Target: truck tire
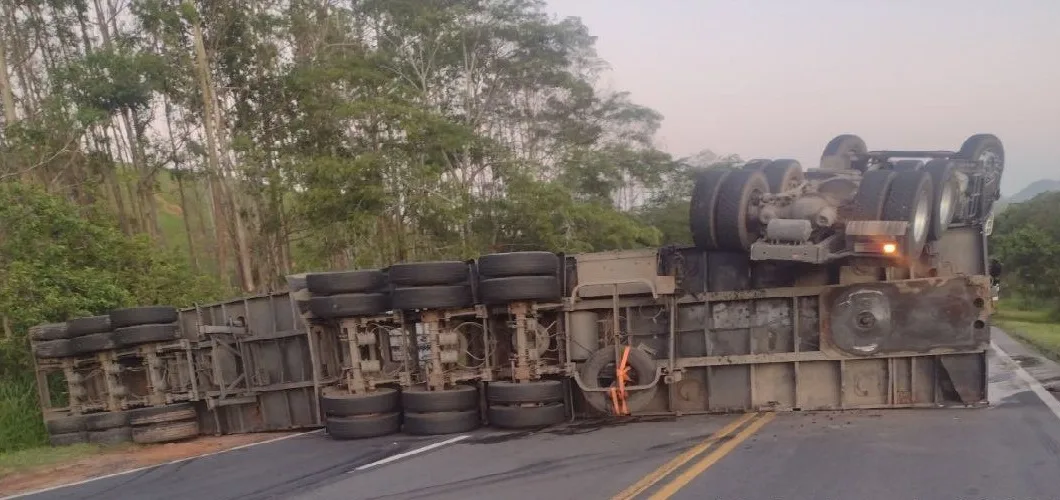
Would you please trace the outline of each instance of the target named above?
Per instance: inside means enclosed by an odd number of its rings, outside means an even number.
[[[400,393],[396,390],[391,388],[377,388],[375,392],[356,394],[348,393],[344,390],[336,387],[328,387],[323,390],[321,396],[321,405],[326,416],[349,417],[363,415],[379,414],[400,411],[401,407]]]
[[[417,413],[405,413],[403,427],[404,432],[415,435],[438,435],[468,432],[477,428],[481,425],[479,410],[475,410]]]
[[[909,222],[904,241],[899,246],[904,257],[911,260],[918,259],[921,254],[928,239],[932,212],[932,199],[933,189],[931,176],[924,171],[909,171],[896,174],[891,186],[884,206],[883,215],[884,220]]]
[[[759,159],[752,159],[747,161],[741,168],[743,170],[760,171],[773,161],[770,159],[757,158]]]
[[[45,424],[47,431],[50,435],[57,435],[81,432],[86,430],[85,420],[84,416],[76,415],[68,415],[45,420]]]
[[[325,419],[325,427],[328,434],[331,438],[339,440],[350,439],[359,439],[389,435],[399,431],[402,423],[401,412],[391,412],[380,414],[351,416],[347,417],[330,416]]]
[[[151,343],[176,341],[181,338],[181,333],[179,324],[174,323],[172,324],[150,324],[125,327],[115,330],[114,335],[115,342],[118,347],[128,347]]]
[[[894,162],[891,170],[895,172],[899,172],[913,170],[918,170],[922,169],[925,164],[925,162],[921,160],[910,160],[901,160]]]
[[[834,138],[827,144],[822,153],[820,164],[821,170],[844,170],[855,169],[864,170],[865,166],[855,162],[853,156],[866,154],[868,151],[865,141],[856,135],[848,134],[842,134]]]
[[[172,442],[193,438],[199,436],[199,426],[198,422],[194,420],[182,421],[158,423],[139,427],[133,427],[132,432],[132,441],[139,444],[152,444]]]
[[[862,177],[854,198],[850,206],[850,220],[863,221],[882,220],[883,208],[892,182],[896,174],[889,170],[874,170],[865,173]]]
[[[473,294],[470,285],[449,285],[447,286],[430,286],[395,288],[392,292],[392,302],[394,310],[401,310],[405,311],[423,309],[460,309],[474,306]]]
[[[95,333],[83,335],[70,340],[70,348],[74,351],[75,355],[87,355],[113,349],[117,347],[113,333],[108,332],[102,333]]]
[[[72,338],[90,334],[110,332],[112,329],[110,322],[109,316],[92,316],[72,319],[67,322],[67,334]]]
[[[599,380],[609,366],[613,369],[616,358],[614,346],[608,346],[594,352],[581,367],[579,373],[582,383],[592,388],[601,388]],[[646,352],[641,349],[633,347],[630,351],[628,363],[635,374],[632,381],[627,383],[627,386],[645,385],[654,381],[656,372],[656,362]],[[631,412],[635,412],[645,407],[654,397],[658,389],[658,384],[654,384],[651,388],[640,391],[630,392],[627,399],[627,406]],[[609,414],[613,409],[610,404],[610,399],[607,392],[598,392],[582,392],[586,400],[594,409]]]
[[[89,414],[83,416],[85,430],[92,432],[103,431],[116,428],[126,427],[130,425],[129,413],[122,411],[108,412]]]
[[[435,262],[427,262],[395,264],[389,268],[389,281],[396,287],[430,287],[446,285],[455,285],[468,282],[470,278],[470,267],[466,262],[458,261],[439,261]]]
[[[133,431],[132,427],[126,426],[91,432],[87,432],[87,441],[90,443],[108,445],[132,442],[133,438],[132,433]]]
[[[54,447],[69,446],[77,444],[88,443],[88,437],[87,432],[80,431],[82,432],[77,432],[58,434],[53,434],[49,436],[49,444]]]
[[[952,161],[943,159],[936,159],[928,162],[922,169],[931,176],[933,189],[932,206],[932,219],[929,229],[928,241],[938,241],[949,227],[955,215],[960,196],[958,180],[956,174],[956,169]]]
[[[490,425],[501,428],[516,429],[536,428],[545,427],[561,423],[567,419],[565,407],[562,403],[551,403],[537,406],[490,406],[487,410],[487,415]]]
[[[555,253],[540,251],[527,251],[523,252],[498,253],[484,255],[478,258],[477,265],[480,279],[522,276],[557,276],[559,272],[559,258]]]
[[[720,249],[732,251],[747,251],[760,236],[761,225],[757,218],[750,217],[749,207],[760,197],[770,192],[767,180],[761,172],[748,170],[740,170],[728,175],[720,187],[715,221],[718,241]]]
[[[178,322],[179,318],[178,312],[176,308],[169,306],[148,306],[141,307],[117,309],[110,311],[109,315],[111,327],[115,329],[134,326],[152,324],[166,324]]]
[[[71,341],[66,339],[58,339],[56,340],[44,341],[36,343],[32,347],[35,357],[42,359],[50,359],[71,357],[76,355],[76,353],[71,345]]]
[[[1004,148],[1002,142],[994,134],[977,134],[966,139],[957,153],[954,158],[972,161],[984,161],[989,169],[992,165],[999,172],[1004,168]]]
[[[481,280],[479,286],[479,294],[482,303],[490,305],[521,301],[559,301],[562,295],[558,278],[551,276],[511,276],[513,277],[494,278]]]
[[[804,178],[803,168],[798,161],[791,159],[778,159],[765,166],[761,171],[765,176],[771,193],[778,194],[796,188],[803,182]]]
[[[491,404],[514,404],[563,402],[564,398],[564,391],[562,382],[555,380],[541,380],[521,383],[504,381],[490,382],[486,389],[487,401]]]
[[[715,250],[719,248],[716,228],[715,215],[717,210],[718,194],[724,180],[734,170],[727,168],[713,168],[699,174],[696,180],[691,198],[689,218],[691,231],[695,247],[705,250]]]
[[[469,385],[457,385],[448,389],[437,391],[428,391],[425,385],[416,385],[401,391],[401,399],[402,407],[406,413],[411,412],[423,413],[446,412],[454,412],[477,409],[479,405],[479,395],[477,387]]]
[[[129,411],[129,423],[134,427],[154,424],[174,422],[197,419],[197,411],[192,403],[179,403],[175,404],[153,407],[143,408]]]
[[[316,318],[326,319],[347,318],[378,315],[390,310],[390,296],[380,293],[352,293],[324,296],[314,296],[309,299],[309,309]]]
[[[310,273],[305,276],[306,287],[311,294],[321,296],[344,294],[356,294],[377,292],[386,288],[387,284],[387,276],[379,270],[372,269],[370,270],[360,270],[320,273]]]
[[[59,340],[68,338],[67,323],[49,323],[32,326],[28,330],[28,334],[31,340],[39,342]]]

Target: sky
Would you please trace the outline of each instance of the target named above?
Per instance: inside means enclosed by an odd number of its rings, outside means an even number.
[[[660,148],[682,157],[707,148],[719,154],[737,153],[743,158],[796,158],[807,168],[816,167],[823,147],[835,134],[852,133],[861,136],[871,149],[958,149],[965,138],[976,133],[993,133],[1003,141],[1007,155],[1002,191],[1006,196],[1041,178],[1060,179],[1060,0],[788,0],[547,0],[548,10],[561,17],[577,16],[597,39],[597,52],[612,68],[600,83],[606,88],[631,91],[632,100],[661,112],[665,118],[658,137]]]

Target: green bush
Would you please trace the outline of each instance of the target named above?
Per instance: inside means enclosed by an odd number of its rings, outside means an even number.
[[[159,248],[143,237],[126,237],[104,211],[73,204],[63,198],[48,194],[38,187],[17,183],[0,183],[0,328],[0,451],[13,450],[44,443],[46,436],[41,422],[26,331],[32,325],[66,320],[73,317],[100,314],[117,307],[158,304],[185,306],[195,302],[219,298],[227,292],[217,280],[193,273],[183,259]]]

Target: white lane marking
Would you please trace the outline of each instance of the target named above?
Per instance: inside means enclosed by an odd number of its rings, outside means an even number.
[[[1019,363],[1014,360],[992,340],[991,347],[1002,361],[1014,367],[1014,371],[1046,405],[1059,420],[1060,418],[1060,401],[1044,388],[1042,384],[1025,370]]]
[[[261,445],[273,443],[296,437],[323,432],[324,428],[316,430],[284,436],[259,442],[250,443],[226,449],[190,457],[183,458],[159,464],[151,465],[120,472],[105,475],[74,482],[4,497],[0,497],[0,500],[10,500],[38,494],[69,487],[77,486],[100,480],[126,475],[151,469],[221,454],[229,452]]]
[[[393,455],[378,461],[356,467],[353,471],[347,473],[351,473],[392,462],[404,458],[425,452],[461,441],[472,436],[469,435],[462,435],[447,440],[435,443],[402,453]]]

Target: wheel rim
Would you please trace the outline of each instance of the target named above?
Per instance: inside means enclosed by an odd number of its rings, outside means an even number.
[[[925,240],[927,234],[931,211],[928,201],[928,197],[922,196],[917,200],[916,207],[912,218],[913,232],[912,230],[913,242],[918,243]]]
[[[947,184],[946,188],[942,190],[939,202],[939,210],[940,222],[942,226],[944,230],[951,221],[953,217],[955,209],[956,187],[951,179]]]

